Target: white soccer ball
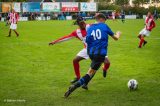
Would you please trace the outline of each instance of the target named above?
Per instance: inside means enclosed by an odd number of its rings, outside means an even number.
[[[137,80],[133,79],[132,79],[128,81],[127,85],[130,90],[136,90],[138,88],[138,84]]]

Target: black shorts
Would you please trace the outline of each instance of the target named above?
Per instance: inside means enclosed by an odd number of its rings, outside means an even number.
[[[104,61],[105,60],[105,56],[99,55],[91,55],[89,56],[92,62],[90,66],[91,66],[92,69],[97,70],[99,69],[101,65]]]

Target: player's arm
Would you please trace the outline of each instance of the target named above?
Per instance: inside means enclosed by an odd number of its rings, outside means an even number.
[[[19,16],[16,12],[16,25],[18,22]]]
[[[117,31],[116,34],[115,34],[112,36],[111,36],[114,40],[118,40],[120,38],[121,32],[119,31]]]
[[[120,37],[121,33],[122,32],[118,31],[114,34],[110,28],[108,26],[107,28],[107,32],[114,40],[118,40]]]
[[[75,31],[70,34],[66,36],[64,36],[60,38],[49,43],[49,45],[53,45],[57,43],[63,42],[71,39],[75,37],[76,37],[76,31]]]
[[[156,25],[154,21],[155,20],[152,20],[151,25],[151,26],[147,29],[151,31]]]

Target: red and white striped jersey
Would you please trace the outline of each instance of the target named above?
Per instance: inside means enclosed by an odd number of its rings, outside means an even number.
[[[88,23],[86,26],[86,29],[82,30],[83,29],[77,29],[70,34],[66,36],[64,36],[54,41],[53,42],[53,43],[57,43],[65,41],[75,37],[82,41],[84,45],[85,49],[87,45],[85,39],[86,41],[87,29],[88,29],[90,25]]]
[[[153,17],[146,17],[145,22],[145,28],[150,31],[155,27],[155,23]]]
[[[9,14],[10,18],[9,22],[10,20],[10,23],[15,24],[18,22],[18,14],[16,13],[11,13]]]

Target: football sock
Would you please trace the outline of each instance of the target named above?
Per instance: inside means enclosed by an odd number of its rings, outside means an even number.
[[[85,85],[89,85],[88,84],[94,76],[95,74],[91,76],[88,82],[85,83]]]
[[[90,77],[87,73],[85,76],[84,76],[78,81],[74,84],[76,87],[79,87],[84,84],[89,82],[91,78]]]
[[[139,43],[139,47],[142,47],[143,42],[145,41],[144,38],[141,38]]]
[[[79,62],[77,62],[73,61],[73,63],[75,74],[78,79],[80,79],[80,73],[79,66]]]
[[[110,63],[105,63],[103,69],[103,71],[107,71],[110,66]]]

